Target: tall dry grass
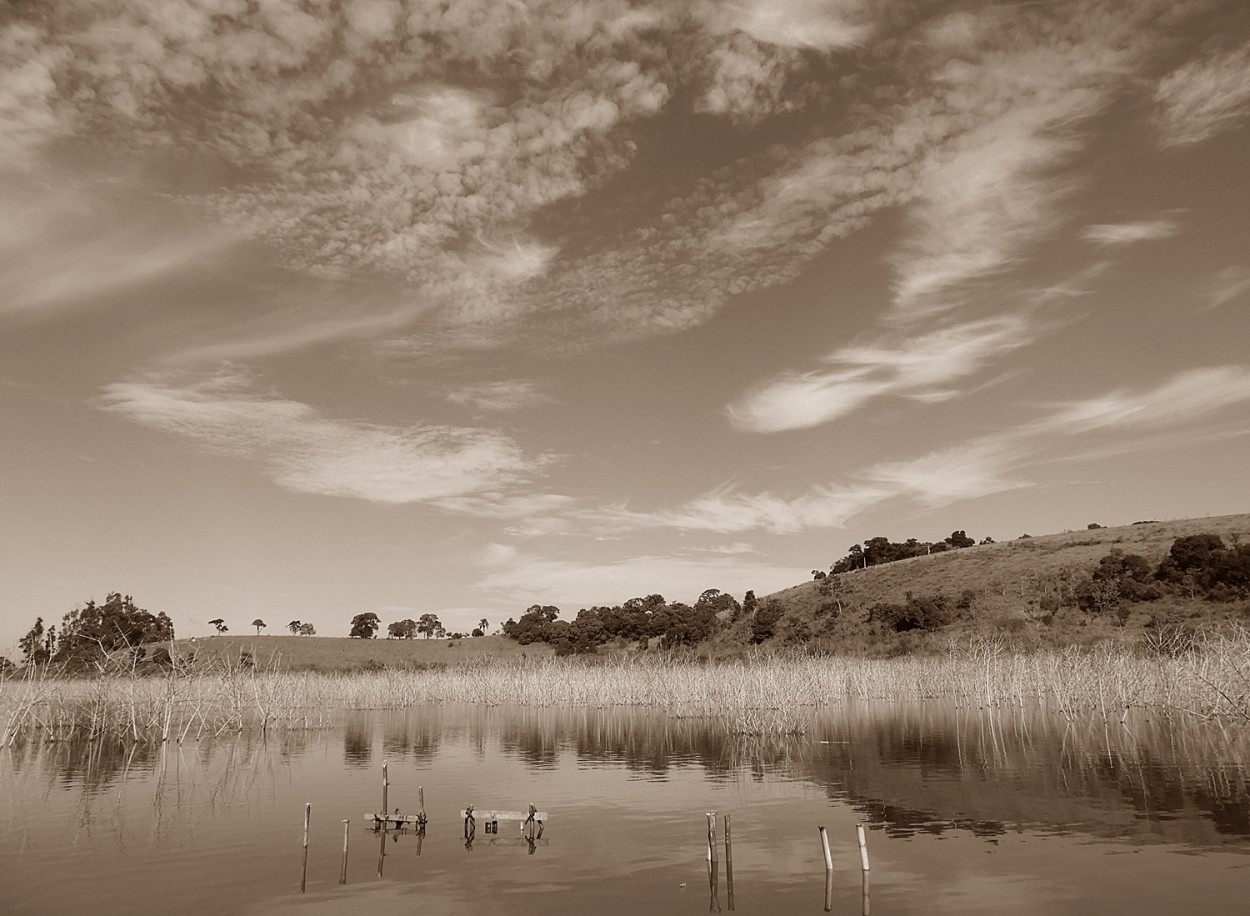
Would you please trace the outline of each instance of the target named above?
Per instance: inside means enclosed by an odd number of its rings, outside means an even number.
[[[598,708],[627,707],[651,710],[673,718],[710,720],[731,735],[803,735],[819,708],[850,701],[907,702],[942,699],[970,709],[1041,704],[1065,719],[1125,720],[1136,709],[1250,725],[1250,633],[1239,628],[1197,639],[1164,636],[1142,650],[1113,646],[1022,654],[1007,651],[1001,643],[981,638],[951,645],[944,656],[885,659],[789,656],[760,652],[735,661],[712,663],[690,658],[647,655],[585,661],[552,658],[497,661],[483,656],[443,670],[382,672],[349,675],[287,672],[275,660],[261,666],[219,659],[209,666],[177,665],[164,676],[138,676],[132,671],[107,672],[90,679],[59,679],[37,670],[0,684],[0,747],[20,742],[110,738],[138,742],[182,741],[231,731],[316,728],[337,724],[337,709],[395,709],[447,704]]]

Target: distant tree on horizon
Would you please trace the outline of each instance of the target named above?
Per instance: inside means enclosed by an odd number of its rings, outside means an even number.
[[[424,635],[426,639],[433,637],[443,626],[436,614],[431,613],[427,613],[420,616],[416,625],[416,631]]]
[[[377,614],[372,612],[364,612],[356,615],[352,618],[349,638],[372,639],[380,625],[380,620]]]
[[[316,635],[316,630],[314,625],[310,623],[301,623],[299,627],[299,635],[304,636],[312,636]]]
[[[261,618],[257,618],[252,621],[251,625],[255,627],[258,635],[259,636],[263,628],[266,628],[267,624]]]
[[[218,635],[221,635],[228,632],[228,627],[222,618],[216,618],[207,622],[211,625],[214,626]]]
[[[297,620],[293,620],[288,623],[287,627],[293,635],[299,635],[302,625],[301,621]]]

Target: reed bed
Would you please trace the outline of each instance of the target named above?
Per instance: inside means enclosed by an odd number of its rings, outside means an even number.
[[[165,676],[143,677],[119,671],[88,679],[60,679],[38,670],[0,684],[0,747],[19,742],[109,738],[135,742],[183,741],[232,731],[318,728],[338,725],[338,709],[399,709],[451,703],[491,706],[610,708],[629,707],[655,711],[673,718],[710,720],[731,735],[768,736],[803,735],[820,708],[855,701],[891,702],[942,699],[967,709],[1041,704],[1063,719],[1125,720],[1135,708],[1237,724],[1250,724],[1250,632],[1234,630],[1196,640],[1159,639],[1145,649],[1110,646],[1021,654],[989,639],[951,645],[945,656],[886,659],[790,656],[759,652],[737,660],[716,663],[671,656],[646,655],[585,661],[552,658],[506,661],[478,658],[441,670],[329,674],[283,671],[278,663],[257,666],[219,662],[205,668],[181,667]]]

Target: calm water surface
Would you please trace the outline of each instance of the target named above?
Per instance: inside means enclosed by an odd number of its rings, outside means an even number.
[[[57,745],[0,750],[0,912],[8,916],[84,911],[96,914],[327,914],[398,908],[436,913],[668,914],[730,911],[722,845],[714,887],[708,879],[706,811],[731,815],[735,912],[861,914],[864,903],[854,825],[866,824],[872,865],[869,902],[872,914],[1174,914],[1198,907],[1206,914],[1250,912],[1250,736],[1213,727],[1149,721],[1071,724],[1044,709],[983,712],[940,705],[863,704],[828,710],[800,740],[733,740],[702,720],[670,720],[633,711],[440,708],[393,714],[347,714],[340,729],[225,738],[156,748]],[[530,802],[551,814],[541,840],[531,846],[507,821],[466,848],[460,808],[524,809]],[[389,763],[389,805],[415,814],[420,786],[431,823],[425,836],[378,834],[367,828],[361,815],[380,809],[382,761]],[[306,893],[300,893],[304,803],[313,804]],[[816,825],[830,831],[835,869],[828,888]],[[351,819],[348,884],[339,885],[344,818]]]

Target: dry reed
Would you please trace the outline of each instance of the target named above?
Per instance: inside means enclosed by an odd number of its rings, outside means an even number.
[[[337,725],[336,709],[398,709],[443,704],[646,709],[676,719],[708,720],[731,735],[780,736],[804,734],[819,708],[849,701],[919,701],[943,698],[967,709],[1043,704],[1065,719],[1124,720],[1135,707],[1232,723],[1250,723],[1250,633],[1239,629],[1188,641],[1157,640],[1145,651],[1112,646],[1021,654],[988,639],[951,645],[945,656],[886,659],[786,656],[760,652],[737,660],[708,664],[656,654],[584,661],[549,658],[500,662],[480,657],[440,671],[391,670],[351,675],[283,671],[276,658],[261,666],[228,660],[202,666],[178,665],[164,676],[142,677],[131,671],[108,672],[89,679],[60,679],[35,669],[0,685],[0,747],[20,742],[110,738],[130,742],[180,741],[244,729],[295,730]]]

